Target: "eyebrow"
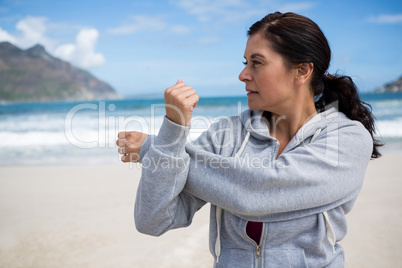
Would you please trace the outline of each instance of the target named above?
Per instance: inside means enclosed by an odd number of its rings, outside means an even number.
[[[265,56],[259,53],[253,53],[250,57],[250,59],[259,58],[257,57],[264,58],[265,58]],[[245,55],[244,58],[246,58]]]

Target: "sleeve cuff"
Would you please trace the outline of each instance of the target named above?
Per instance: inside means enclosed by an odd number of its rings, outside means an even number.
[[[148,135],[144,141],[142,145],[140,150],[139,155],[139,156],[138,160],[141,164],[144,156],[145,156],[146,152],[148,152],[152,142],[151,141],[155,139],[155,135]]]
[[[158,134],[155,139],[155,148],[156,148],[164,153],[178,157],[185,155],[185,148],[187,137],[191,128],[174,123],[165,116],[162,125]]]

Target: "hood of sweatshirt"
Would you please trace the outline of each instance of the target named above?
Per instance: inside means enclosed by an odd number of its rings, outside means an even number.
[[[348,124],[351,121],[342,113],[340,113],[336,107],[330,106],[324,111],[310,118],[298,131],[286,147],[284,151],[285,152],[298,145],[303,142],[309,143],[313,141],[317,135],[335,120],[339,126],[343,122]],[[266,141],[274,139],[270,134],[269,122],[265,112],[261,110],[248,110],[250,109],[244,111],[239,115],[241,123],[246,131],[250,133],[250,136],[261,141]]]

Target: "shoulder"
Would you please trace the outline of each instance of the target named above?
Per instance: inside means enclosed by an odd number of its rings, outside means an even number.
[[[331,109],[319,114],[319,118],[317,123],[315,127],[327,128],[328,132],[335,131],[342,133],[342,138],[358,136],[362,138],[364,142],[372,139],[369,131],[365,128],[361,122],[354,120],[352,120],[343,113],[332,107]]]
[[[357,138],[359,139],[361,143],[367,144],[372,143],[372,138],[370,132],[366,129],[362,123],[356,120],[352,120],[346,116],[346,115],[340,112],[340,115],[335,122],[339,125],[339,130],[342,134],[344,139],[345,138],[349,137],[348,136]]]
[[[354,120],[349,119],[347,116],[341,113],[340,117],[335,121],[338,125],[338,132],[340,148],[342,148],[344,152],[355,155],[357,159],[370,159],[372,154],[373,146],[373,139],[370,133],[364,126],[361,122]]]
[[[325,158],[331,159],[337,162],[342,159],[346,161],[365,161],[370,159],[373,146],[373,141],[369,131],[365,128],[361,122],[349,119],[346,115],[334,108],[328,110],[319,114],[304,126],[302,131],[303,137],[307,142],[306,148],[312,148],[320,154],[325,155]],[[317,132],[319,133],[312,143],[308,137],[312,137]]]

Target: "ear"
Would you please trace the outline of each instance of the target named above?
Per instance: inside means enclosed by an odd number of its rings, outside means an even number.
[[[314,68],[314,67],[313,63],[302,63],[297,66],[297,67],[295,83],[300,86],[306,84],[309,80],[313,72]]]

